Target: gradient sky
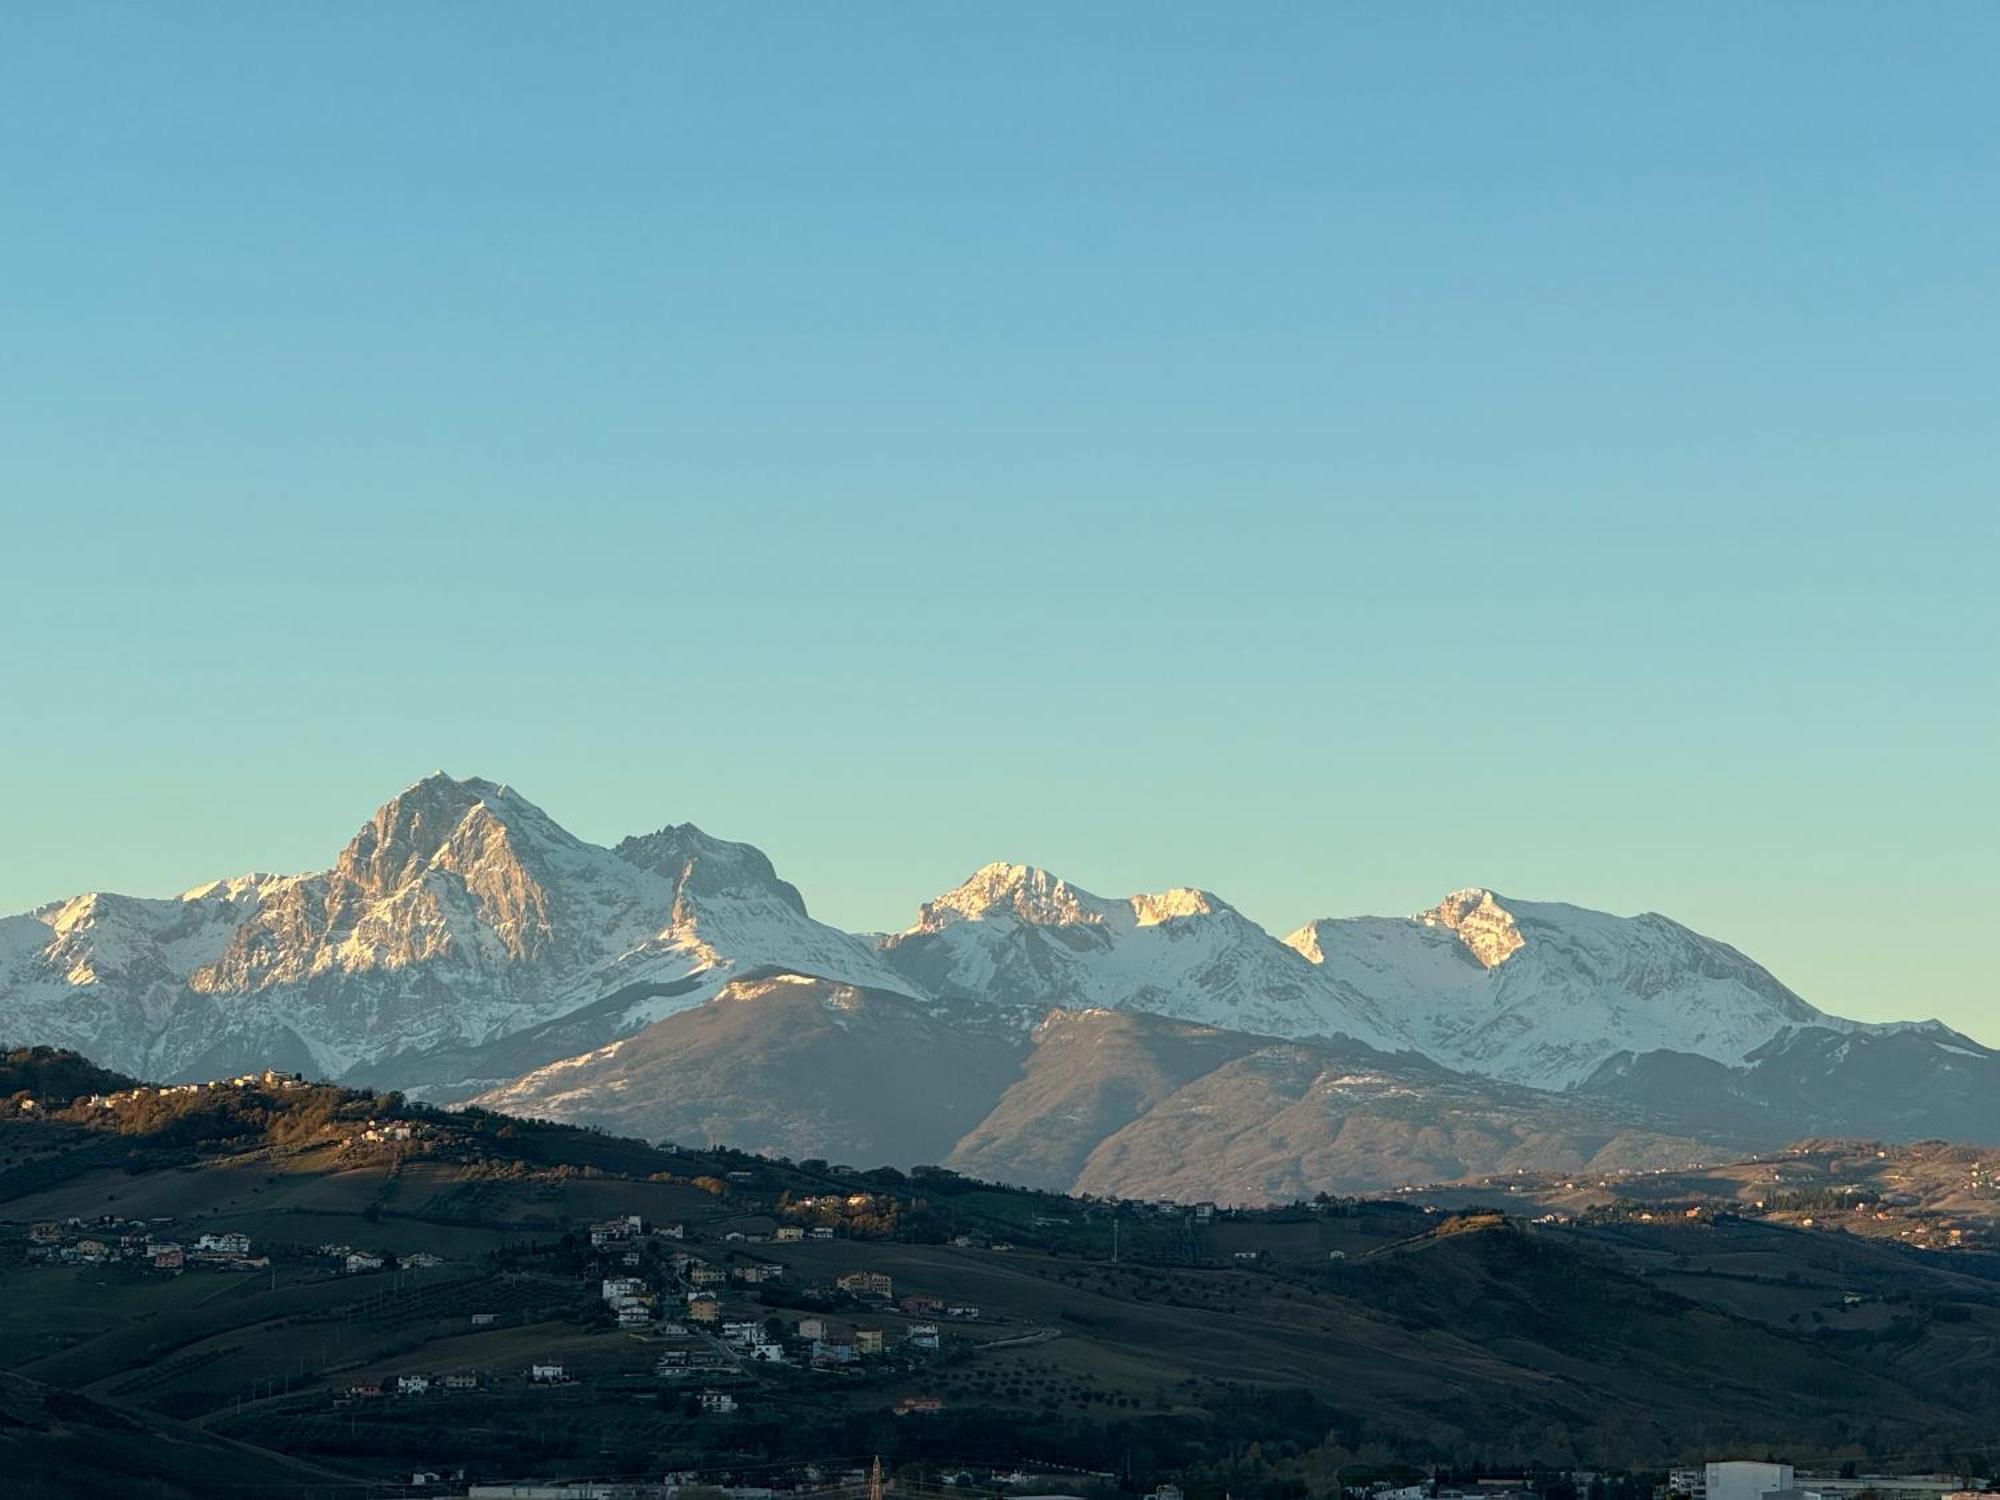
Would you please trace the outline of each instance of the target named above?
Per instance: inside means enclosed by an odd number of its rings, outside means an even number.
[[[376,803],[433,767],[508,781],[595,839],[687,819],[763,846],[829,921],[890,927],[987,858],[1028,859],[1106,893],[1201,883],[1281,933],[1313,915],[1416,910],[1459,885],[1676,917],[1746,949],[1815,1003],[1864,1018],[1937,1015],[2000,1044],[1990,929],[2000,900],[2000,103],[2000,7],[1965,5],[72,4],[0,10],[0,911],[95,886],[157,894],[241,869],[323,867]]]

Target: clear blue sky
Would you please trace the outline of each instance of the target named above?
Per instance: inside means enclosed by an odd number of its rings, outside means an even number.
[[[830,921],[889,927],[989,857],[1033,860],[1103,892],[1202,883],[1280,932],[1315,914],[1414,910],[1459,884],[1675,917],[1743,946],[1816,1003],[1866,1017],[1940,1014],[1996,1044],[2000,575],[2000,10],[1991,5],[49,4],[0,10],[0,911],[94,886],[157,894],[239,869],[323,866],[376,802],[434,767],[510,781],[588,837],[685,820],[763,845]]]

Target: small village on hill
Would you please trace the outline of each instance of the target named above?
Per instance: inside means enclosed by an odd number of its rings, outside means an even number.
[[[0,1124],[0,1265],[11,1376],[174,1425],[190,1441],[226,1441],[386,1495],[649,1496],[722,1488],[742,1499],[851,1484],[863,1458],[882,1456],[890,1490],[1297,1496],[1335,1489],[1398,1499],[1507,1494],[1630,1500],[1680,1493],[1668,1471],[1744,1444],[1794,1457],[1813,1495],[1925,1500],[1975,1486],[1989,1385],[1969,1384],[2000,1321],[2000,1269],[1975,1236],[1930,1248],[1762,1217],[1717,1195],[1684,1208],[1684,1181],[1624,1182],[1604,1203],[1552,1209],[1501,1186],[1244,1209],[1024,1192],[933,1168],[908,1173],[621,1138],[475,1111],[449,1112],[272,1072],[159,1087],[98,1075],[9,1095]],[[1825,1407],[1715,1398],[1734,1369],[1797,1366],[1827,1391]],[[1607,1400],[1566,1393],[1563,1363],[1620,1372]],[[1656,1319],[1663,1342],[1602,1349],[1594,1324],[1609,1316],[1635,1339]],[[1840,1479],[1890,1469],[1935,1475],[1890,1492]],[[1783,1165],[1796,1174],[1865,1153],[1820,1145]],[[1439,1379],[1481,1393],[1481,1409],[1429,1405]],[[1896,1433],[1956,1423],[1964,1438],[1917,1449]],[[1877,1416],[1863,1427],[1834,1412],[1872,1390]],[[1928,1372],[1922,1388],[1876,1368],[1883,1360]]]

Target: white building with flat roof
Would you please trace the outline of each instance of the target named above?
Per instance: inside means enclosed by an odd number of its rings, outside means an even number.
[[[1794,1467],[1790,1464],[1746,1461],[1709,1462],[1705,1466],[1703,1500],[1763,1500],[1764,1495],[1796,1488]]]

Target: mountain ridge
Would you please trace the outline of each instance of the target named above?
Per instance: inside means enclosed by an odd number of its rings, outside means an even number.
[[[1320,1177],[1348,1185],[1372,1152],[1383,1174],[1517,1159],[1522,1152],[1581,1166],[1584,1140],[1625,1140],[1633,1158],[1674,1143],[1763,1141],[1785,1114],[1905,1133],[1999,1134],[2000,1054],[1935,1022],[1858,1023],[1821,1012],[1740,951],[1651,912],[1628,918],[1466,886],[1410,917],[1319,918],[1280,940],[1217,894],[1192,885],[1104,898],[1033,864],[992,862],[924,904],[906,929],[864,937],[821,923],[761,850],[679,822],[605,846],[579,839],[508,784],[435,772],[378,807],[324,871],[211,880],[164,900],[93,891],[0,920],[0,1038],[73,1047],[120,1071],[175,1080],[275,1066],[454,1100],[481,1096],[591,1119],[593,1078],[604,1118],[629,1121],[614,1097],[660,1096],[664,1083],[631,1073],[636,1058],[664,1075],[697,1054],[730,1068],[712,1017],[654,1029],[726,999],[771,995],[774,976],[869,996],[853,1014],[907,1033],[877,1044],[926,1088],[950,1093],[960,1072],[981,1077],[986,1111],[944,1146],[997,1171],[1012,1151],[1026,1169],[1188,1182],[1184,1157],[1195,1151],[1278,1191]],[[1356,1111],[1343,1057],[1456,1114],[1454,1124]],[[1080,1027],[1129,1068],[1098,1084],[1049,1070]],[[725,1027],[747,1077],[782,1039]],[[1198,1130],[1172,1145],[1174,1115],[1233,1122],[1229,1139]],[[1189,1049],[1226,1058],[1196,1077],[1169,1060]],[[971,1052],[937,1035],[924,1056],[915,1039],[941,1026],[979,1043]],[[1122,1034],[1081,1017],[1137,1017]],[[717,1094],[711,1117],[724,1122],[736,1106]],[[1873,1088],[1894,1107],[1853,1103]]]

